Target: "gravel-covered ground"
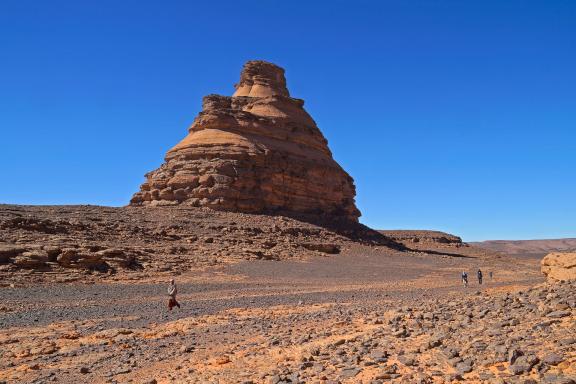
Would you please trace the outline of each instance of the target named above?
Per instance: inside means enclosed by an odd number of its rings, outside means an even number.
[[[370,252],[311,257],[304,261],[252,261],[177,275],[182,307],[169,313],[166,308],[166,285],[171,273],[141,282],[131,281],[82,284],[78,283],[16,286],[1,288],[0,379],[7,382],[230,383],[429,383],[468,382],[521,383],[530,382],[569,383],[575,363],[575,337],[573,285],[533,287],[542,284],[536,260],[512,259],[482,259],[420,255],[391,255],[375,250]],[[463,268],[472,272],[478,267],[496,272],[495,279],[480,286],[472,279],[468,289],[461,286],[457,276]]]
[[[0,206],[0,383],[311,383],[573,383],[576,361],[575,284],[544,284],[537,258],[505,256],[466,245],[455,236],[431,231],[387,231],[379,233],[358,227],[351,232],[341,229],[329,229],[291,219],[195,210],[113,208],[82,206],[40,207]],[[171,277],[177,280],[182,308],[168,312],[166,288]],[[470,286],[464,289],[459,279],[462,271],[470,273]],[[481,287],[474,278],[477,268],[484,270],[485,282]]]

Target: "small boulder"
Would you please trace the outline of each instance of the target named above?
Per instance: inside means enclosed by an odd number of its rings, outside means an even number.
[[[48,255],[44,252],[40,250],[29,251],[25,252],[20,255],[15,257],[13,263],[19,267],[22,268],[37,269],[45,267],[48,260]]]
[[[325,243],[303,243],[302,246],[307,249],[309,250],[316,251],[328,254],[336,254],[340,253],[340,248],[338,245]]]
[[[542,358],[543,362],[549,365],[554,366],[558,365],[564,361],[564,357],[556,353],[549,353]]]
[[[25,251],[26,251],[26,249],[15,245],[9,244],[0,244],[0,263],[5,263],[9,262],[9,259],[15,257]]]
[[[62,266],[67,267],[71,267],[72,262],[75,261],[78,256],[78,250],[73,248],[65,248],[67,249],[63,249],[61,253],[57,256],[57,262]]]
[[[522,355],[516,359],[514,363],[510,365],[509,369],[511,373],[515,375],[519,375],[530,372],[533,367],[538,364],[539,360],[535,355]]]

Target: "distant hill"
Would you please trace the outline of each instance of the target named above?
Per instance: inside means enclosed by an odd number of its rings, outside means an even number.
[[[543,255],[551,252],[560,251],[571,251],[576,250],[576,238],[566,238],[564,239],[553,239],[531,240],[491,240],[480,242],[476,242],[468,243],[476,246],[487,249],[507,254],[516,255]]]

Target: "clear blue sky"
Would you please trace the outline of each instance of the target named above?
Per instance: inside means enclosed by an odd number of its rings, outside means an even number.
[[[306,107],[328,139],[335,157],[357,182],[357,201],[364,223],[377,228],[423,228],[450,231],[468,240],[576,237],[576,0],[391,1],[152,1],[144,0],[52,1],[4,0],[0,4],[0,202],[23,204],[81,204],[124,205],[138,188],[145,173],[159,166],[167,149],[179,141],[201,107],[201,97],[209,93],[231,94],[245,60],[262,59],[284,66],[292,96],[306,99]]]

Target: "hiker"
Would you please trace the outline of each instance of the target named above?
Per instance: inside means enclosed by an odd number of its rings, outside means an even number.
[[[465,288],[466,287],[468,286],[468,276],[466,272],[464,271],[463,271],[461,277],[462,277],[462,281]]]
[[[173,307],[178,306],[176,307],[180,308],[180,304],[178,303],[176,299],[177,289],[174,279],[170,279],[170,284],[168,288],[168,293],[170,297],[168,304],[168,309],[171,311]]]
[[[483,275],[481,270],[479,268],[477,272],[478,281],[479,285],[482,285]]]
[[[493,272],[491,271],[489,271],[489,276],[491,282],[493,279]]]

